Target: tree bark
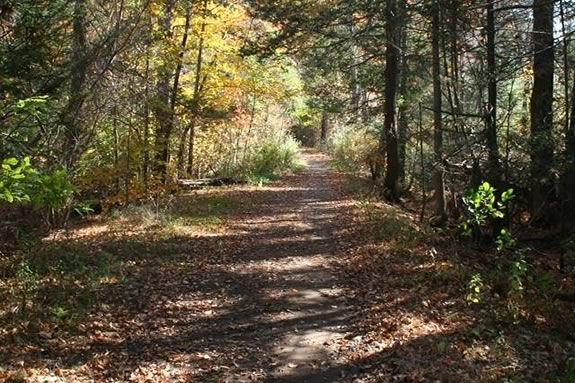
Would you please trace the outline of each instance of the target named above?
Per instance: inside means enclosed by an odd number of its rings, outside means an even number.
[[[562,206],[562,220],[563,230],[570,229],[575,221],[575,78],[574,80],[571,91],[570,114],[569,127],[566,133],[565,142],[565,164],[563,169],[560,190],[560,194]]]
[[[359,81],[358,67],[359,63],[358,56],[358,49],[357,44],[355,40],[355,34],[356,30],[355,25],[354,16],[350,14],[350,30],[351,40],[350,38],[351,46],[351,65],[350,69],[351,83],[351,100],[353,117],[357,121],[359,120],[361,113],[361,89]]]
[[[402,188],[404,191],[406,185],[407,141],[409,125],[408,117],[407,113],[408,109],[407,97],[408,89],[407,83],[408,69],[408,57],[407,53],[408,49],[407,43],[408,43],[407,25],[408,23],[406,5],[404,1],[401,1],[399,7],[399,17],[402,21],[401,34],[401,50],[399,90],[399,94],[403,99],[398,108],[398,124],[399,146],[399,177]]]
[[[65,114],[64,121],[65,131],[63,153],[63,161],[66,168],[73,169],[77,161],[84,127],[81,115],[85,98],[85,87],[88,65],[86,59],[87,41],[86,12],[87,0],[75,0],[74,5],[72,40],[72,62],[74,63],[71,77],[69,102]]]
[[[322,111],[321,125],[320,129],[321,129],[320,143],[323,145],[327,143],[328,136],[329,132],[329,113],[325,110]]]
[[[149,190],[150,153],[150,85],[150,53],[151,43],[152,25],[151,18],[148,16],[148,40],[146,48],[146,60],[144,78],[144,97],[143,112],[144,116],[143,127],[144,130],[143,135],[143,159],[142,170],[143,184],[146,195]]]
[[[159,71],[156,85],[157,101],[154,107],[154,111],[158,124],[156,134],[154,171],[163,181],[167,181],[167,168],[169,160],[169,142],[172,131],[173,124],[172,115],[170,108],[171,104],[170,87],[170,79],[172,75],[169,64],[166,61]],[[169,43],[173,37],[172,24],[173,11],[175,4],[175,0],[164,0],[164,4],[163,15],[159,21],[163,39]]]
[[[400,49],[399,49],[401,29],[401,21],[398,16],[397,10],[397,0],[386,0],[386,15],[385,19],[386,23],[385,29],[386,33],[385,75],[384,114],[384,139],[380,141],[380,152],[386,157],[387,167],[385,172],[384,185],[384,194],[388,200],[395,202],[399,202],[400,195],[399,186],[400,163],[399,158],[399,144],[397,128],[396,111],[398,82],[399,78]]]
[[[554,26],[553,19],[554,2],[547,0],[534,0],[533,7],[533,26],[534,60],[533,66],[534,80],[530,107],[531,121],[531,181],[530,210],[533,221],[539,221],[545,218],[549,205],[554,199],[554,179],[552,173],[554,150],[552,133],[553,125],[554,48],[553,30]]]
[[[433,189],[435,194],[434,215],[434,224],[443,225],[447,219],[446,206],[443,158],[443,144],[442,103],[440,45],[441,6],[438,0],[434,0],[432,8],[432,66],[433,88],[433,99],[434,163],[434,168],[432,178]]]
[[[186,172],[191,177],[193,172],[194,164],[195,129],[196,121],[199,110],[202,82],[201,77],[203,62],[203,56],[205,33],[207,25],[205,19],[204,20],[201,25],[198,49],[196,60],[196,67],[192,105],[192,116],[189,129],[190,132],[188,148],[188,160]],[[207,0],[205,0],[203,6],[204,18],[207,11]]]
[[[487,61],[488,83],[488,104],[486,114],[486,130],[488,153],[488,169],[489,181],[494,187],[499,188],[502,180],[501,175],[498,141],[497,138],[497,72],[495,52],[496,37],[495,24],[495,14],[493,1],[488,1],[486,6],[487,14]]]

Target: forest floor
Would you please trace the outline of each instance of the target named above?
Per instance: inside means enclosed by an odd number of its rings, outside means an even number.
[[[0,381],[29,382],[256,382],[268,383],[478,381],[560,381],[568,369],[567,359],[575,353],[573,334],[573,305],[544,299],[530,301],[536,308],[517,303],[508,321],[509,304],[487,299],[479,305],[468,305],[464,298],[469,272],[487,263],[480,253],[470,262],[451,239],[439,240],[418,225],[410,215],[393,207],[354,194],[344,176],[329,169],[329,157],[313,151],[304,151],[305,169],[267,186],[233,186],[183,194],[157,204],[130,208],[115,216],[89,220],[82,225],[29,244],[26,253],[34,255],[17,269],[11,269],[3,259],[4,276],[0,285]]]

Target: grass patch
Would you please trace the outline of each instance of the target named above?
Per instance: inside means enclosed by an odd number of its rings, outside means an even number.
[[[381,241],[395,242],[399,246],[403,248],[411,246],[421,241],[426,240],[428,233],[407,214],[391,206],[379,204],[366,199],[361,199],[358,204],[363,216],[367,219],[375,235],[375,239]]]
[[[219,195],[209,195],[207,196],[184,196],[164,202],[150,202],[143,204],[131,206],[113,215],[112,218],[118,223],[128,222],[133,225],[141,226],[148,229],[154,228],[159,229],[172,230],[181,228],[207,230],[212,230],[217,228],[222,225],[223,221],[222,217],[235,211],[246,204],[232,197]]]

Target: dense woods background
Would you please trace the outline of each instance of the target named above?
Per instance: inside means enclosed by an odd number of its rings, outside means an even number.
[[[367,140],[359,159],[363,167],[369,156],[388,199],[396,201],[415,184],[433,189],[435,200],[434,215],[440,223],[446,219],[447,198],[487,179],[499,190],[513,186],[524,207],[528,207],[528,222],[564,223],[572,217],[573,142],[571,48],[573,5],[569,2],[544,1],[527,4],[497,2],[319,2],[189,2],[122,1],[118,3],[9,1],[2,6],[2,158],[32,158],[33,166],[43,170],[64,168],[81,195],[100,199],[123,194],[126,200],[137,199],[154,189],[154,182],[169,183],[177,178],[212,176],[246,171],[241,164],[261,141],[277,140],[289,130],[310,146],[349,129],[346,139]]]
[[[72,226],[93,215],[115,214],[131,206],[158,205],[167,196],[206,185],[247,183],[261,186],[303,166],[298,160],[299,146],[317,147],[331,154],[333,169],[346,174],[350,182],[364,185],[361,196],[398,206],[434,235],[425,238],[427,245],[456,238],[462,249],[496,260],[481,272],[466,274],[460,297],[470,305],[480,304],[490,270],[504,275],[506,287],[499,294],[510,302],[513,324],[523,315],[516,302],[524,300],[529,266],[536,276],[555,280],[553,289],[531,292],[542,299],[575,300],[572,276],[575,263],[575,58],[575,2],[567,0],[495,1],[434,0],[418,1],[380,0],[116,0],[5,0],[0,3],[0,245],[6,291],[17,285],[23,294],[12,314],[26,312],[37,274],[28,244],[52,231]],[[575,381],[575,364],[561,363],[571,373],[569,382]],[[574,341],[569,329],[560,336]],[[572,314],[573,305],[560,307]],[[390,225],[377,219],[374,225]]]

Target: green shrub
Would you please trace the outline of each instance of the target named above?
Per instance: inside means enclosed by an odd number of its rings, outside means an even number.
[[[36,208],[61,209],[67,206],[74,193],[74,188],[69,179],[67,172],[64,170],[56,170],[50,173],[38,175],[33,186],[35,188],[31,192],[31,202]]]
[[[29,202],[31,198],[30,195],[33,191],[33,185],[37,179],[38,173],[31,165],[30,158],[27,157],[20,161],[15,158],[9,158],[2,161],[0,172],[0,199],[9,203],[18,203]]]
[[[0,201],[4,201],[8,203],[29,203],[35,208],[44,212],[46,216],[48,223],[53,223],[52,220],[58,210],[65,208],[70,202],[75,190],[65,170],[60,169],[47,173],[43,173],[31,166],[30,158],[27,157],[21,160],[14,158],[9,158],[2,161],[2,165],[0,171]]]
[[[478,239],[482,236],[483,229],[494,220],[504,218],[506,204],[510,201],[513,196],[513,189],[509,189],[503,192],[498,201],[495,192],[497,191],[487,182],[485,182],[476,189],[468,190],[463,198],[466,211],[467,217],[462,227],[465,235]],[[514,241],[510,234],[506,229],[502,229],[496,241],[497,245],[500,250],[514,246]]]
[[[334,166],[340,170],[354,173],[368,170],[370,158],[377,152],[378,146],[378,141],[375,135],[368,130],[349,127],[338,130],[332,137],[329,144],[329,148],[334,158]]]
[[[275,137],[264,141],[252,149],[243,159],[239,165],[239,169],[234,170],[232,173],[239,174],[244,178],[250,181],[256,181],[261,182],[265,180],[271,180],[275,179],[285,172],[298,170],[301,166],[298,158],[299,144],[293,137],[286,135],[285,136]]]
[[[481,298],[484,288],[484,284],[480,273],[474,273],[471,277],[467,285],[467,292],[465,298],[466,302],[470,304],[478,304],[481,302]]]

